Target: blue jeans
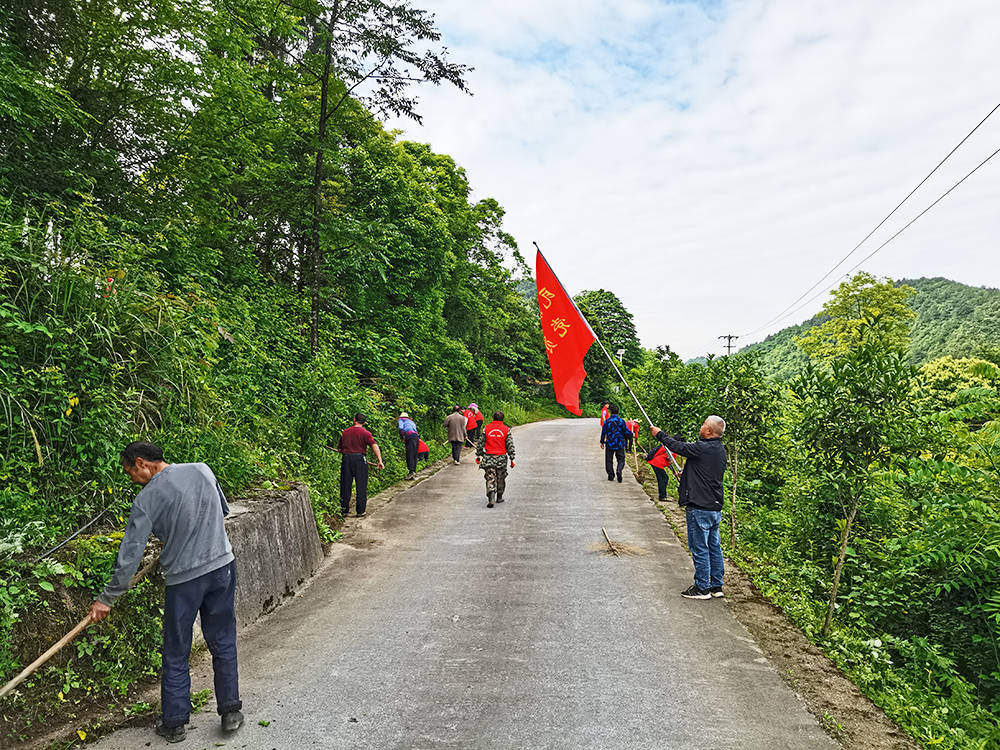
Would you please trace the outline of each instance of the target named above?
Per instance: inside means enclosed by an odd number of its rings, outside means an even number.
[[[192,644],[192,633],[195,617],[200,612],[202,629],[206,643],[213,657],[214,685],[219,715],[241,709],[242,704],[239,698],[234,601],[236,578],[234,561],[193,580],[165,587],[161,687],[161,708],[164,726],[170,728],[187,724],[191,711],[189,657]]]
[[[706,589],[723,586],[724,563],[719,530],[722,515],[720,511],[713,511],[687,506],[686,518],[688,546],[693,559],[695,570],[694,582],[700,589]]]

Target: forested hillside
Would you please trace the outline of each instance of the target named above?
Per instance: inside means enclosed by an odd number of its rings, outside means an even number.
[[[416,81],[464,87],[465,68],[446,59],[430,15],[407,6],[380,2],[275,4],[244,0],[195,4],[155,0],[128,14],[116,3],[38,0],[4,8],[0,29],[0,682],[10,676],[39,645],[21,620],[68,590],[84,602],[104,583],[133,491],[121,470],[118,451],[132,439],[161,443],[169,461],[207,461],[228,491],[287,478],[308,481],[325,539],[335,534],[337,457],[327,448],[360,409],[388,456],[386,471],[373,475],[374,491],[404,474],[393,417],[407,409],[441,455],[437,432],[448,407],[475,399],[486,413],[507,401],[529,406],[547,372],[534,301],[520,292],[528,273],[494,199],[471,200],[468,176],[451,158],[384,130],[377,114],[417,115]],[[73,679],[50,673],[35,688],[53,702],[121,691],[156,662],[157,618],[131,622],[128,613],[142,590],[117,608],[116,630],[86,644],[88,656]],[[35,556],[107,508],[85,535],[45,560]],[[6,727],[19,732],[36,719],[21,703]]]
[[[1000,341],[1000,290],[983,287],[973,287],[943,278],[920,278],[913,280],[899,280],[896,284],[912,287],[916,293],[909,302],[916,315],[912,325],[908,349],[910,360],[918,365],[942,356],[967,357],[980,356],[983,347],[996,347]],[[826,317],[818,315],[800,324],[787,327],[759,342],[743,348],[741,352],[760,352],[762,364],[769,373],[781,379],[789,379],[808,361],[808,357],[795,345],[794,339],[806,330],[823,322]]]

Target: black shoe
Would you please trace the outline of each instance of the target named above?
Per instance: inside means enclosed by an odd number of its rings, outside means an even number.
[[[489,501],[486,507],[488,508],[492,508],[494,507],[494,503]]]
[[[241,711],[237,710],[224,713],[221,718],[222,730],[225,732],[231,732],[235,731],[241,727],[244,721],[244,716]]]
[[[712,598],[712,595],[708,589],[700,589],[697,585],[693,585],[680,594],[685,598],[706,600]]]
[[[504,498],[502,497],[497,497],[496,502],[496,503],[500,503],[504,502]]]
[[[357,513],[356,516],[358,518],[363,518],[367,516],[366,512],[359,512],[361,513]]]
[[[608,477],[608,481],[612,481],[614,480],[614,476],[613,475],[609,475]]]
[[[713,598],[720,598],[724,597],[723,587],[719,586],[717,587],[710,587],[708,591]]]
[[[623,481],[622,475],[617,475],[617,479],[618,483],[622,483]]]
[[[185,729],[184,725],[168,728],[163,725],[162,717],[157,719],[155,726],[155,733],[160,736],[170,743],[182,742],[185,738]]]
[[[665,501],[667,498],[667,496],[661,496],[657,498],[659,502],[660,501]]]

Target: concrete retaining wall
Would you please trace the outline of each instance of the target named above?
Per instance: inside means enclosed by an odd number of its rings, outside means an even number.
[[[226,529],[236,558],[237,582],[235,607],[238,627],[242,627],[275,608],[285,596],[290,596],[315,571],[324,556],[307,487],[295,484],[290,490],[258,492],[250,498],[240,498],[231,504],[231,512],[226,522]]]

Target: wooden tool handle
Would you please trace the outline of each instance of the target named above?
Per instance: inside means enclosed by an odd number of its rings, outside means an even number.
[[[71,641],[92,622],[89,612],[76,626],[59,640],[14,678],[0,689],[0,698],[13,691],[15,687],[35,671]]]

